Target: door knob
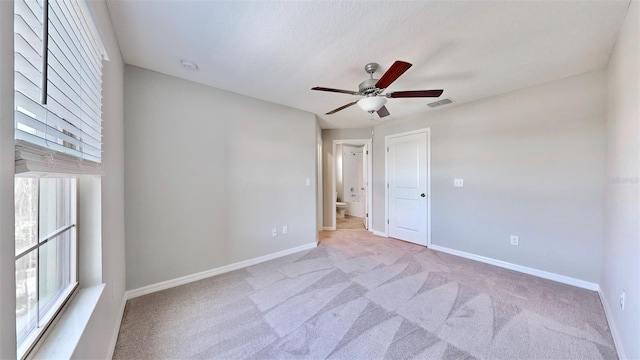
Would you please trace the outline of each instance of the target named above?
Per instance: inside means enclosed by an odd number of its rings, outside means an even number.
[[[420,193],[422,194],[419,196],[424,197],[426,196],[425,193]]]

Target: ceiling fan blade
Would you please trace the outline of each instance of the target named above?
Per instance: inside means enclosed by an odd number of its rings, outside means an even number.
[[[376,85],[377,88],[382,89],[386,88],[390,85],[406,71],[413,65],[411,64],[400,60],[394,62],[394,63],[377,82]]]
[[[323,87],[314,87],[310,90],[324,91],[329,92],[341,93],[353,95],[358,95],[358,92],[351,91],[347,90],[336,89]]]
[[[377,113],[381,119],[382,118],[391,115],[386,107],[387,106],[382,106],[377,112]]]
[[[351,106],[357,103],[357,101],[356,101],[349,103],[333,110],[325,114],[326,115],[331,115],[342,110]]]
[[[385,96],[392,98],[408,98],[431,97],[440,97],[444,90],[425,90],[405,91],[401,91],[389,93]]]

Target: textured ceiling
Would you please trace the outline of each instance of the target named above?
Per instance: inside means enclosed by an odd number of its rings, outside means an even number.
[[[371,126],[370,115],[354,106],[333,115],[323,115],[328,111],[360,98],[350,95],[310,91],[311,86],[319,86],[356,90],[359,83],[368,77],[363,68],[367,62],[378,62],[382,68],[377,78],[397,59],[412,63],[413,67],[389,87],[389,91],[421,89],[445,89],[441,98],[450,98],[458,104],[602,68],[606,65],[630,1],[534,1],[419,2],[325,1],[241,1],[181,1],[107,0],[117,37],[126,63],[245,95],[318,114],[322,128],[355,128]],[[411,114],[432,111],[426,104],[434,99],[390,99],[386,106],[392,114],[383,121],[391,121]],[[199,71],[184,70],[180,64],[181,59],[188,59],[198,64]]]

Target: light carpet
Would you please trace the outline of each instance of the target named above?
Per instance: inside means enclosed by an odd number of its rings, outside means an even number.
[[[320,244],[317,248],[214,277],[129,300],[126,307],[114,355],[119,359],[383,359],[617,359],[612,337],[597,293],[430,250],[420,246],[375,236],[366,231],[349,231],[322,232]]]

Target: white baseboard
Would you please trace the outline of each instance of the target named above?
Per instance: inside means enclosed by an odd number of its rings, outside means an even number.
[[[622,346],[622,342],[617,328],[613,317],[612,308],[610,307],[606,297],[605,297],[600,286],[599,285],[597,291],[600,297],[601,302],[603,306],[606,318],[612,335],[619,359],[627,359],[626,355]]]
[[[125,305],[126,307],[127,297],[125,293],[117,313],[116,315],[118,319],[113,333],[111,339],[110,348],[110,353],[106,359],[113,359],[113,357],[121,324],[124,315]]]
[[[574,278],[549,272],[524,266],[511,263],[470,253],[431,244],[430,249],[462,257],[481,262],[512,270],[531,275],[562,283],[590,290],[594,291],[598,291],[599,285],[597,284]]]
[[[334,227],[328,226],[324,226],[323,229],[325,231],[335,231],[336,229]]]
[[[385,232],[381,232],[376,230],[372,230],[373,234],[379,236],[383,237],[387,237],[387,234]]]
[[[315,241],[304,245],[263,256],[247,260],[189,275],[130,290],[125,292],[125,299],[129,299],[182,285],[210,277],[250,266],[291,254],[302,251],[314,248],[318,245]]]

